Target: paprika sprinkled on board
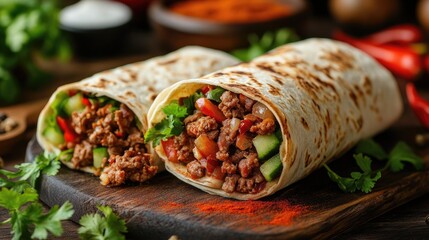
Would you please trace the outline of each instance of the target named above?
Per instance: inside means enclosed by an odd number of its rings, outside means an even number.
[[[245,201],[223,200],[219,201],[213,200],[208,200],[208,201],[192,203],[164,202],[161,207],[162,209],[167,211],[182,210],[185,208],[194,213],[207,215],[212,214],[233,215],[238,218],[246,218],[244,219],[252,218],[252,223],[256,225],[276,225],[289,226],[295,217],[304,214],[308,210],[307,206],[292,204],[286,200],[266,201]]]
[[[242,23],[263,21],[270,20],[290,15],[292,12],[289,6],[276,0],[185,0],[183,1],[179,1],[170,6],[170,10],[178,14],[202,19],[212,21],[226,23]]]
[[[210,201],[202,203],[196,203],[196,212],[203,213],[222,213],[236,215],[245,215],[245,217],[252,217],[254,223],[261,225],[282,225],[287,226],[291,224],[293,218],[301,214],[307,210],[307,207],[299,205],[294,205],[285,200],[271,201],[239,201],[228,200],[219,202],[215,201]],[[262,217],[265,213],[274,213],[271,218],[266,219]]]

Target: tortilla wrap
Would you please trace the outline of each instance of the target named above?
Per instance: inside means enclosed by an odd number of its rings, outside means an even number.
[[[149,108],[159,92],[169,86],[181,80],[198,77],[222,68],[228,66],[238,63],[238,60],[227,54],[219,51],[201,47],[193,46],[188,46],[166,55],[153,58],[145,61],[134,63],[96,74],[84,80],[59,87],[52,95],[47,104],[39,115],[37,133],[37,139],[39,143],[45,151],[50,152],[59,153],[60,149],[48,141],[43,135],[43,131],[46,126],[46,119],[52,112],[51,105],[54,101],[57,95],[61,92],[72,90],[78,90],[101,96],[106,96],[126,105],[135,114],[142,125],[142,132],[146,131],[148,126],[147,121],[147,115]],[[158,166],[160,170],[164,169],[162,161],[155,155],[153,155],[154,164]],[[94,167],[85,167],[78,169],[90,173],[95,173]],[[62,162],[70,168],[75,168],[71,162]],[[148,152],[153,154],[153,150],[147,145]]]
[[[397,83],[391,73],[369,56],[357,49],[341,42],[325,39],[311,39],[282,46],[248,63],[244,63],[212,73],[201,78],[182,81],[163,91],[153,104],[148,117],[151,128],[166,116],[162,111],[163,107],[173,100],[189,96],[208,84],[218,86],[233,92],[242,94],[267,106],[274,115],[281,128],[283,141],[280,146],[280,156],[283,168],[279,177],[267,183],[264,189],[257,194],[228,193],[220,189],[216,179],[207,176],[197,179],[192,179],[183,164],[168,161],[161,145],[155,148],[160,157],[165,161],[167,170],[183,181],[211,194],[243,200],[256,199],[270,195],[301,179],[331,160],[340,156],[362,139],[370,137],[384,130],[397,120],[402,112],[403,106]]]

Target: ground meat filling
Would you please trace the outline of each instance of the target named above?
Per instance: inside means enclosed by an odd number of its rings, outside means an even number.
[[[142,182],[152,177],[157,171],[157,167],[153,165],[153,160],[145,148],[143,134],[137,127],[134,117],[134,113],[124,104],[120,104],[118,109],[109,103],[103,106],[99,106],[95,104],[88,106],[81,112],[73,112],[71,116],[71,125],[73,129],[77,134],[77,143],[68,143],[61,146],[62,150],[74,148],[74,152],[71,161],[74,167],[79,168],[93,166],[93,149],[99,147],[106,147],[109,155],[109,159],[103,158],[102,169],[100,178],[103,185],[117,186],[129,181],[138,182]]]
[[[184,121],[186,131],[184,131],[178,136],[174,137],[175,144],[174,145],[175,149],[178,154],[177,158],[179,162],[185,164],[188,172],[192,178],[197,179],[206,176],[212,176],[224,181],[221,188],[226,192],[257,193],[265,186],[266,181],[259,169],[260,165],[256,151],[251,140],[257,135],[265,135],[273,133],[276,127],[275,120],[270,118],[262,119],[252,114],[252,107],[257,102],[243,95],[234,93],[226,90],[220,97],[221,101],[218,106],[226,118],[221,123],[209,116],[202,114],[199,110],[195,110],[193,114],[187,117]],[[216,154],[215,160],[206,159],[202,159],[193,153],[194,146],[194,140],[203,134],[207,135],[210,139],[215,141],[219,149]],[[247,132],[240,134],[238,125],[245,119],[253,122]]]

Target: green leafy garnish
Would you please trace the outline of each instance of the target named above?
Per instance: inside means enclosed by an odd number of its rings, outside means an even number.
[[[332,181],[336,182],[341,190],[345,192],[354,192],[357,190],[367,193],[371,192],[376,183],[381,177],[381,171],[389,169],[393,172],[397,172],[404,169],[404,161],[412,164],[416,170],[421,170],[424,168],[423,159],[416,155],[406,143],[402,142],[398,142],[388,155],[383,148],[378,143],[371,139],[366,139],[358,143],[355,149],[356,154],[353,156],[362,172],[351,172],[351,178],[345,178],[340,176],[331,169],[324,163],[324,167],[327,169],[328,175]],[[387,160],[387,161],[384,167],[378,170],[372,170],[371,165],[372,161],[370,157],[373,157],[379,160]]]
[[[47,239],[49,232],[56,236],[60,236],[63,231],[60,221],[68,219],[75,213],[70,202],[65,202],[61,207],[55,206],[50,209],[48,213],[44,214],[43,211],[43,206],[38,202],[38,194],[34,188],[27,188],[21,192],[15,191],[14,189],[2,188],[0,191],[0,207],[6,208],[9,212],[10,218],[4,221],[2,224],[11,224],[13,237],[14,240],[35,238],[40,239]]]
[[[51,155],[47,157],[41,154],[35,158],[34,162],[30,163],[24,163],[14,166],[19,170],[15,172],[5,170],[0,168],[0,173],[10,179],[18,179],[21,181],[26,181],[28,180],[31,186],[34,187],[36,181],[42,173],[48,175],[56,175],[60,167],[60,163],[55,156]]]
[[[99,206],[97,207],[104,215],[104,217],[97,213],[95,214],[87,214],[82,217],[79,222],[81,226],[78,230],[79,235],[81,239],[86,239],[90,240],[92,239],[96,240],[109,239],[125,239],[123,234],[127,232],[127,229],[124,220],[120,219],[117,215],[113,213],[112,209],[108,206]]]
[[[372,160],[368,157],[361,154],[357,154],[353,156],[357,164],[362,171],[363,172],[352,172],[350,178],[341,177],[330,169],[327,165],[324,165],[328,172],[330,179],[338,184],[339,188],[345,192],[354,192],[357,190],[367,193],[371,192],[377,181],[381,176],[381,172],[377,171],[373,172],[371,168],[371,164]]]
[[[231,54],[241,60],[246,62],[271,50],[287,43],[298,41],[299,37],[295,33],[293,30],[287,28],[283,28],[273,32],[267,32],[263,34],[260,38],[255,34],[250,35],[249,38],[250,48],[234,50]]]
[[[202,92],[198,91],[197,92],[188,97],[183,99],[183,107],[186,107],[188,115],[192,114],[195,109],[195,103],[197,99],[204,97],[204,94]]]
[[[17,172],[8,171],[1,168],[0,175],[5,176],[0,178],[0,207],[8,209],[10,217],[1,224],[11,224],[12,228],[13,239],[31,239],[29,238],[46,239],[49,232],[56,236],[60,236],[63,231],[61,224],[61,220],[69,219],[73,214],[72,205],[68,202],[64,203],[60,208],[57,206],[52,207],[48,213],[43,213],[43,207],[38,201],[38,193],[34,187],[41,174],[54,175],[58,172],[60,165],[57,157],[53,155],[47,155],[39,154],[32,163],[23,163],[15,166]]]
[[[214,88],[216,89],[210,90],[207,94],[207,98],[211,100],[215,101],[219,103],[221,102],[221,98],[220,100],[221,95],[225,92],[225,89],[218,87]]]
[[[404,162],[407,162],[413,165],[416,170],[423,170],[424,166],[422,157],[417,156],[407,144],[403,142],[398,142],[389,154],[389,158],[387,163],[386,166],[393,172],[397,172],[403,170],[404,166]]]
[[[387,158],[389,156],[388,155],[385,151],[381,146],[381,145],[376,142],[372,139],[364,139],[359,142],[355,148],[355,153],[361,153],[375,158],[379,160],[383,160]]]
[[[183,105],[179,105],[178,101],[174,101],[165,106],[162,110],[166,116],[164,119],[146,132],[144,137],[146,143],[152,141],[155,146],[159,145],[161,141],[173,136],[178,136],[182,132],[184,128],[183,119],[193,112],[195,108],[195,101],[199,98],[204,96],[201,92],[196,92],[192,96],[182,99]]]
[[[33,57],[35,53],[44,57],[59,57],[59,59],[68,59],[71,54],[71,48],[59,29],[59,12],[58,1],[52,0],[2,0],[0,3],[0,104],[7,103],[11,103],[17,100],[20,93],[20,87],[23,86],[31,88],[37,88],[47,82],[51,78],[36,65]],[[15,74],[16,72],[20,72],[20,79],[25,80],[20,84]]]

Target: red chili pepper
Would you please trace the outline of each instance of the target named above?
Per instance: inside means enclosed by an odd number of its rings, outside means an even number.
[[[422,39],[422,33],[420,29],[416,26],[411,24],[402,24],[400,25],[393,26],[381,31],[369,35],[362,39],[377,44],[397,43],[402,44],[408,44],[420,42]]]
[[[251,127],[253,123],[252,121],[248,119],[245,119],[241,121],[239,127],[239,133],[241,134],[245,134]]]
[[[174,146],[174,138],[172,137],[166,140],[161,141],[162,146],[165,153],[169,161],[177,163],[178,161],[178,155],[177,150]]]
[[[421,123],[423,125],[427,128],[429,128],[429,101],[426,100],[419,95],[413,83],[407,83],[406,88],[406,95],[410,106]]]
[[[206,98],[198,98],[195,104],[196,108],[200,110],[202,113],[206,115],[214,118],[217,122],[221,122],[226,119],[226,118],[220,109],[208,99]]]
[[[92,104],[91,103],[89,99],[84,97],[82,98],[82,102],[85,106],[90,107],[91,107]]]
[[[66,142],[75,142],[78,136],[77,135],[74,131],[70,125],[67,121],[67,120],[59,116],[56,117],[56,118],[58,125],[63,132],[64,134],[64,138]]]
[[[334,38],[341,41],[345,42],[365,52],[374,58],[388,69],[393,73],[398,76],[407,80],[415,80],[422,70],[422,65],[420,57],[416,52],[409,49],[391,45],[384,45],[380,46],[363,40],[359,40],[347,35],[339,30],[334,33]]]

